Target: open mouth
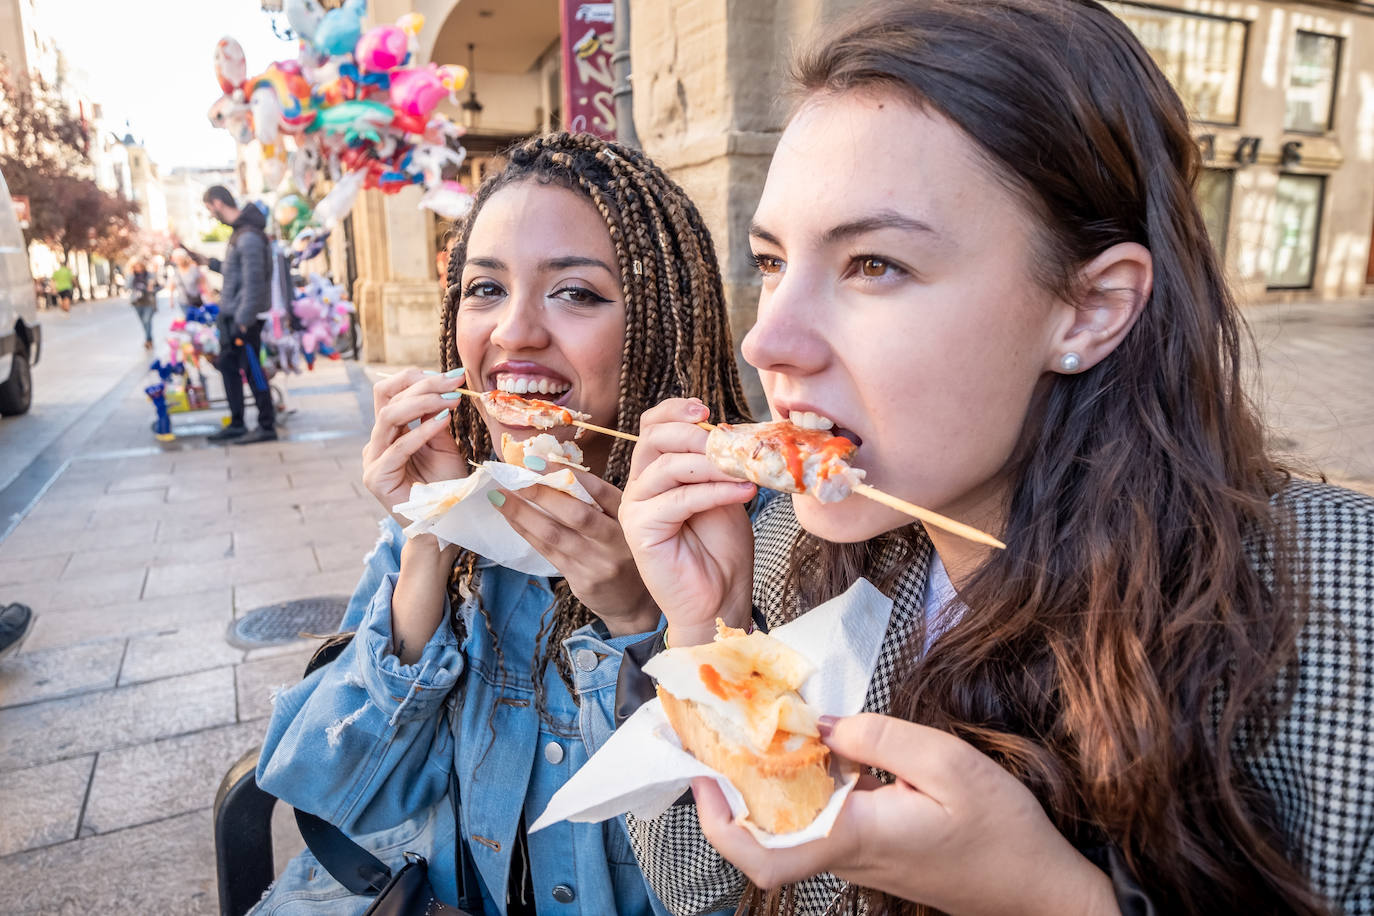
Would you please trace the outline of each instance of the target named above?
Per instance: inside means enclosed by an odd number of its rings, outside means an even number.
[[[862,437],[850,429],[835,425],[834,421],[814,411],[808,410],[790,410],[788,414],[788,420],[795,425],[807,429],[827,430],[834,435],[848,439],[857,447],[863,444]]]
[[[528,398],[547,401],[562,406],[570,399],[574,385],[567,379],[536,364],[528,363],[517,364],[509,363],[498,364],[487,376],[487,387]]]

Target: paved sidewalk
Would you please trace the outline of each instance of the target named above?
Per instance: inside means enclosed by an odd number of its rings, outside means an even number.
[[[218,782],[231,763],[262,739],[273,687],[298,680],[311,645],[305,642],[245,651],[228,644],[226,634],[238,616],[261,606],[295,598],[350,595],[375,536],[379,508],[361,486],[359,454],[370,424],[370,383],[359,364],[325,361],[311,374],[286,379],[285,442],[213,447],[195,435],[161,447],[151,437],[152,408],[138,386],[128,392],[11,535],[0,544],[0,599],[29,603],[40,615],[23,651],[0,666],[0,913],[200,914],[218,912],[210,808]],[[214,412],[173,416],[178,429],[213,429]],[[287,830],[278,845],[284,858],[300,846]]]
[[[1246,310],[1263,366],[1261,382],[1252,384],[1258,403],[1273,431],[1272,448],[1290,458],[1295,469],[1308,475],[1325,474],[1330,481],[1374,496],[1374,297],[1353,301],[1252,307]]]

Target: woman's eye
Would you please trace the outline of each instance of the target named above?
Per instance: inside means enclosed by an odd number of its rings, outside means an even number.
[[[752,259],[757,270],[764,275],[772,275],[780,273],[783,269],[783,261],[779,258],[767,255],[753,254]]]
[[[576,286],[569,286],[558,289],[553,293],[553,297],[580,304],[606,303],[611,301],[588,289]]]
[[[503,291],[496,283],[490,281],[478,280],[468,285],[464,291],[464,298],[492,298],[501,295]]]
[[[879,278],[885,275],[894,268],[889,262],[877,257],[865,257],[860,260],[858,265],[860,274],[866,278]]]

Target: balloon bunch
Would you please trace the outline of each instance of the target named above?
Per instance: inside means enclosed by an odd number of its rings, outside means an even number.
[[[460,167],[466,154],[459,140],[464,130],[434,109],[445,98],[455,99],[469,77],[465,68],[455,65],[408,66],[415,56],[424,16],[409,12],[395,23],[362,30],[366,0],[346,0],[340,7],[326,11],[316,0],[285,0],[284,12],[301,42],[297,59],[277,61],[251,77],[241,45],[231,37],[221,38],[214,51],[214,69],[223,94],[210,108],[209,119],[244,145],[255,140],[261,145],[263,175],[273,190],[282,185],[289,174],[297,194],[279,199],[275,215],[290,242],[313,222],[327,228],[347,215],[362,188],[376,188],[390,194],[416,184],[425,190],[420,204],[450,219],[460,219],[471,206],[471,196],[458,182],[444,179],[444,170]],[[327,175],[335,185],[312,209],[307,199],[321,175]]]

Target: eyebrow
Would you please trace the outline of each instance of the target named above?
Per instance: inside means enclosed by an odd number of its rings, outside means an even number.
[[[565,256],[543,260],[539,264],[539,269],[543,272],[552,272],[577,267],[598,267],[614,276],[616,272],[604,262],[599,259],[582,256]],[[509,269],[503,261],[492,257],[477,257],[467,259],[465,266],[474,266],[499,271],[505,271]]]
[[[821,236],[821,243],[827,245],[872,232],[887,229],[896,229],[909,232],[927,233],[938,239],[943,239],[942,235],[928,223],[902,214],[894,210],[880,210],[874,214],[830,227]],[[750,222],[750,235],[770,244],[781,247],[781,242],[778,237],[757,222]]]

